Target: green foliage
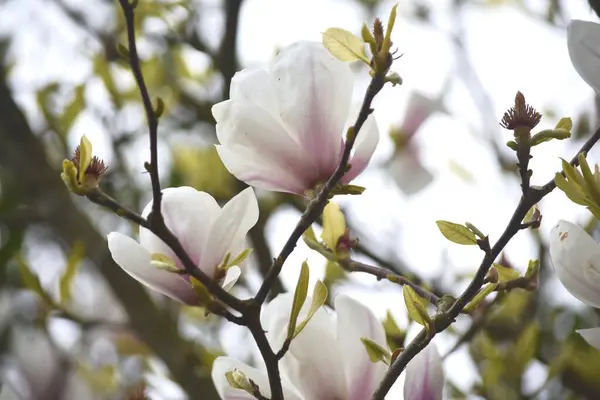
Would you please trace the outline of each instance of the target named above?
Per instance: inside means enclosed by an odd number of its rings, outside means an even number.
[[[381,362],[387,365],[389,365],[391,361],[391,352],[374,341],[366,337],[362,337],[361,341],[365,348],[369,356],[370,361],[374,363]]]
[[[82,260],[83,260],[85,255],[84,250],[84,244],[81,242],[76,242],[73,246],[67,260],[64,272],[59,281],[59,304],[64,307],[70,303],[72,299],[72,285],[77,273]]]
[[[366,55],[365,50],[365,44],[361,38],[346,30],[339,28],[328,28],[322,35],[324,45],[330,52],[334,56],[342,61],[350,62],[351,61],[361,60],[367,64],[369,64],[369,60]]]
[[[438,220],[436,223],[441,233],[450,241],[457,244],[466,245],[476,245],[477,243],[475,233],[470,230],[465,226],[450,222],[446,221]]]
[[[309,278],[309,268],[307,263],[305,260],[302,264],[298,280],[294,294],[294,297],[288,325],[288,329],[287,338],[289,339],[295,336],[297,321],[298,317],[307,297]]]
[[[410,318],[419,324],[424,326],[428,331],[431,329],[432,321],[427,311],[427,307],[428,301],[418,295],[412,287],[405,285],[403,288],[403,295],[406,307]]]
[[[555,182],[558,188],[565,193],[570,200],[577,204],[585,206],[595,217],[600,219],[600,171],[597,165],[594,166],[594,172],[592,172],[583,154],[580,154],[578,159],[581,172],[564,160],[562,160],[563,174],[557,173],[555,177]]]

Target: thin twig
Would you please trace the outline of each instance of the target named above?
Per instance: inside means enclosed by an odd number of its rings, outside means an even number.
[[[379,280],[384,279],[400,285],[406,285],[412,288],[419,296],[428,300],[432,305],[437,305],[439,298],[437,295],[423,288],[409,279],[385,269],[360,262],[349,258],[338,261],[338,264],[344,269],[350,272],[363,272],[374,276]]]
[[[420,332],[396,359],[389,369],[381,383],[372,396],[372,400],[383,400],[390,389],[407,365],[419,352],[425,348],[436,334],[444,330],[450,325],[477,293],[483,284],[486,276],[494,261],[508,243],[521,229],[521,222],[530,208],[536,204],[556,187],[554,178],[540,188],[532,187],[528,190],[524,190],[518,205],[505,230],[493,247],[485,255],[472,281],[462,294],[446,312],[436,315],[435,322],[435,331],[430,334],[424,329]],[[598,128],[572,159],[571,165],[578,165],[578,155],[589,151],[600,138],[600,128]]]
[[[287,257],[291,254],[302,235],[308,228],[321,214],[328,200],[329,195],[346,172],[348,163],[353,146],[361,128],[373,110],[371,109],[371,105],[374,98],[384,86],[385,82],[385,74],[376,73],[372,78],[364,97],[362,105],[354,126],[354,132],[347,139],[341,159],[335,171],[322,187],[315,198],[311,200],[292,233],[283,247],[279,255],[274,261],[265,278],[255,298],[260,305],[264,302],[269,292],[271,287],[277,278]]]
[[[137,49],[135,26],[135,5],[128,0],[119,0],[125,19],[128,42],[128,49],[129,63],[137,85],[139,89],[146,116],[149,131],[150,147],[150,163],[146,166],[151,178],[153,196],[152,217],[162,221],[161,208],[162,194],[160,184],[158,168],[158,118],[155,113],[146,83],[141,68],[141,64]]]

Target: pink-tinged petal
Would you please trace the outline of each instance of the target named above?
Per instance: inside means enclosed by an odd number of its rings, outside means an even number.
[[[591,236],[578,226],[561,219],[551,230],[549,250],[555,271],[560,281],[569,292],[579,300],[600,309],[600,247]]]
[[[253,159],[259,159],[261,163],[266,163],[272,166],[289,179],[301,181],[305,190],[311,187],[319,177],[317,168],[313,162],[312,156],[293,139],[280,121],[276,119],[264,109],[250,102],[229,100],[218,104],[213,107],[213,114],[217,121],[216,131],[220,144],[224,147],[230,149],[235,158],[222,158],[225,167],[239,179],[245,181],[244,176],[261,176],[268,181],[270,174],[264,174],[264,168],[256,165],[243,159],[247,153],[254,153]],[[240,170],[240,163],[251,169],[246,171]],[[238,152],[241,147],[247,149],[246,154]]]
[[[348,386],[344,370],[344,360],[337,340],[335,318],[326,309],[320,308],[299,335],[293,340],[288,353],[282,360],[282,368],[307,399],[349,399]],[[310,297],[306,304],[310,304]]]
[[[577,330],[577,334],[578,332],[584,339],[590,345],[600,350],[600,328],[591,328],[589,329],[585,329]]]
[[[379,142],[379,133],[376,121],[374,116],[372,113],[367,119],[358,134],[354,147],[354,153],[350,159],[351,169],[343,176],[343,182],[348,183],[354,179],[365,170]]]
[[[348,385],[349,400],[357,400],[370,399],[373,392],[385,374],[387,367],[383,362],[374,363],[370,361],[367,351],[361,341],[362,336],[368,338],[387,348],[385,331],[381,323],[369,308],[345,295],[338,295],[335,300],[335,309],[337,313],[337,333],[339,346],[344,359],[343,365],[345,369]]]
[[[307,153],[319,167],[319,177],[324,180],[334,171],[341,154],[341,137],[348,113],[352,96],[353,79],[351,70],[347,63],[342,62],[331,55],[320,42],[298,42],[281,51],[275,60],[271,70],[277,87],[281,118],[291,132],[293,132]]]
[[[600,25],[592,22],[579,20],[572,20],[567,29],[567,42],[570,58],[575,69],[585,82],[593,88],[598,93],[600,93],[600,74],[597,72],[600,71]]]
[[[398,187],[405,195],[409,196],[419,192],[429,185],[433,181],[434,177],[422,164],[419,158],[417,151],[412,144],[402,149],[398,149],[389,162],[387,166],[389,172],[392,178]]]
[[[190,187],[164,188],[161,206],[161,210],[167,226],[178,239],[189,256],[196,265],[200,264],[202,246],[208,239],[212,223],[220,213],[220,207],[213,197],[207,193],[198,191]],[[140,242],[150,253],[162,253],[177,262],[182,267],[174,254],[166,244],[147,229],[140,228]],[[142,216],[146,217],[150,213],[152,206],[152,201],[143,210]]]
[[[230,95],[230,99],[236,101],[240,100],[252,103],[264,109],[274,116],[279,116],[279,106],[276,94],[276,88],[271,75],[265,69],[259,68],[252,68],[240,71],[235,74],[231,82]]]
[[[404,139],[405,140],[415,135],[423,123],[433,114],[437,112],[446,112],[441,99],[432,99],[417,92],[412,92],[408,101],[408,105],[402,124],[399,129],[399,134],[406,136]]]
[[[253,396],[240,389],[233,389],[229,384],[225,376],[225,374],[231,371],[236,370],[243,372],[246,376],[257,384],[262,395],[271,398],[271,393],[269,383],[266,373],[250,366],[242,362],[229,357],[218,357],[213,363],[211,375],[218,393],[223,400],[255,400]],[[282,378],[284,397],[287,400],[302,400],[295,390],[283,376]]]
[[[232,266],[227,270],[226,275],[222,283],[222,286],[224,290],[228,291],[232,288],[239,278],[241,274],[241,269],[237,266]]]
[[[238,250],[239,244],[243,240],[247,233],[256,223],[258,219],[258,205],[256,197],[252,188],[246,188],[230,200],[223,208],[217,218],[212,225],[210,235],[203,249],[203,258],[199,267],[212,277],[216,268],[222,261],[226,253]],[[235,257],[239,254],[231,254],[231,257]]]
[[[188,305],[197,305],[198,301],[197,297],[189,284],[184,278],[179,275],[163,270],[157,268],[151,264],[151,254],[136,241],[129,237],[116,232],[113,232],[108,235],[108,247],[115,262],[129,275],[143,284],[154,290]]]
[[[252,186],[265,190],[284,192],[303,195],[309,184],[303,179],[302,174],[293,174],[283,169],[272,160],[261,156],[251,149],[242,146],[232,145],[225,146],[221,145],[216,145],[217,152],[223,163],[230,173],[240,180]]]
[[[436,347],[434,343],[431,343],[409,362],[406,371],[406,375],[404,387],[404,400],[441,400],[443,394],[444,378],[442,362]]]

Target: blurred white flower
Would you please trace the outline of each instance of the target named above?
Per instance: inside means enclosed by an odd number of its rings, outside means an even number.
[[[386,339],[383,327],[369,308],[345,295],[339,295],[335,300],[336,314],[324,307],[319,309],[304,329],[292,342],[289,350],[281,361],[280,366],[285,399],[302,399],[306,400],[323,399],[368,400],[385,373],[387,366],[381,362],[372,363],[364,346],[361,341],[361,337],[368,338],[385,347]],[[219,357],[213,365],[212,378],[222,399],[229,400],[254,399],[251,395],[241,390],[231,388],[225,377],[226,373],[233,370],[241,371],[258,385],[263,395],[270,397],[270,390],[266,373],[229,357]],[[265,307],[261,316],[262,323],[272,347],[278,351],[287,335],[287,327],[294,294],[288,293],[279,296]],[[303,319],[308,307],[305,307],[298,320]],[[304,305],[312,303],[309,297]]]
[[[258,218],[258,204],[252,188],[248,188],[234,197],[221,209],[212,196],[189,187],[166,188],[163,192],[161,208],[166,225],[178,239],[188,255],[197,267],[210,277],[221,281],[221,285],[227,290],[236,282],[241,272],[239,266],[231,266],[225,273],[217,268],[228,252],[232,260],[243,251],[247,232],[254,226]],[[139,243],[133,239],[117,232],[113,232],[108,235],[108,245],[114,260],[128,274],[145,285],[167,296],[189,305],[198,305],[198,298],[189,281],[189,277],[185,274],[170,272],[168,268],[184,269],[181,261],[165,243],[147,229],[140,228]],[[145,208],[142,215],[146,217],[151,211],[152,201]]]
[[[434,343],[430,343],[427,347],[418,354],[409,362],[407,367],[404,388],[404,400],[442,400],[444,384],[444,376],[441,358]]]
[[[353,86],[353,77],[349,65],[333,57],[320,42],[299,42],[282,50],[268,69],[256,68],[246,69],[235,74],[232,80],[229,100],[216,104],[212,111],[217,122],[216,129],[220,144],[217,148],[222,161],[229,171],[239,179],[258,188],[276,191],[303,194],[331,176],[339,162],[343,151],[345,130],[357,115],[349,115]],[[350,162],[351,168],[341,180],[347,184],[365,169],[378,143],[379,135],[375,120],[372,114],[359,131]]]
[[[585,82],[589,85],[598,93],[600,93],[600,25],[594,22],[578,20],[572,20],[569,25],[567,31],[567,41],[570,58],[575,69]]]
[[[580,227],[564,220],[560,220],[552,229],[550,235],[550,255],[558,278],[568,291],[579,300],[600,309],[600,245]],[[590,345],[600,349],[600,328],[577,330]]]
[[[425,121],[432,115],[438,112],[446,112],[441,98],[436,99],[432,99],[417,92],[412,92],[408,101],[408,106],[401,124],[398,128],[394,129],[391,135],[396,147],[393,155],[388,164],[388,171],[399,188],[407,195],[411,195],[416,193],[423,189],[433,181],[433,174],[423,166],[419,158],[419,151],[413,139]]]

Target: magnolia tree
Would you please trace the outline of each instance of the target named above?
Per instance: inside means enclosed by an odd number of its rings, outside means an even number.
[[[361,27],[331,27],[322,33],[322,42],[300,41],[281,49],[273,60],[233,73],[227,99],[210,108],[216,127],[216,154],[229,173],[245,186],[224,204],[210,194],[188,186],[162,187],[159,172],[159,127],[169,104],[151,89],[138,50],[138,0],[119,0],[128,44],[116,46],[134,78],[146,117],[150,159],[143,165],[149,176],[152,199],[140,213],[103,189],[103,178],[110,167],[93,153],[92,142],[84,135],[71,158],[63,161],[61,177],[69,191],[140,227],[136,238],[115,231],[108,234],[107,245],[114,262],[131,277],[153,291],[249,331],[262,359],[253,365],[225,354],[210,360],[210,377],[221,399],[359,400],[393,398],[387,394],[404,372],[404,400],[435,400],[449,393],[436,336],[452,328],[460,315],[473,319],[473,327],[490,311],[490,300],[519,290],[533,292],[540,288],[540,259],[531,259],[524,274],[508,266],[501,254],[521,230],[540,230],[542,215],[537,203],[558,188],[574,203],[584,206],[600,220],[600,169],[589,164],[585,157],[600,138],[600,128],[593,133],[571,159],[543,185],[532,185],[530,163],[534,146],[542,150],[549,141],[570,139],[574,127],[570,118],[561,118],[553,129],[536,129],[543,116],[517,91],[513,105],[497,122],[513,136],[506,144],[511,153],[510,168],[517,172],[520,182],[520,198],[500,237],[492,238],[474,224],[437,220],[438,231],[454,246],[473,246],[481,251],[481,261],[461,294],[445,293],[422,282],[417,276],[397,273],[380,263],[367,264],[355,256],[359,245],[337,201],[343,195],[353,200],[369,189],[352,183],[366,169],[379,144],[380,134],[374,115],[374,99],[383,91],[402,90],[402,79],[395,69],[402,54],[391,40],[396,21],[397,5],[384,18],[363,24],[360,37],[352,33]],[[413,339],[400,345],[390,337],[389,320],[383,324],[369,307],[348,294],[330,295],[327,282],[319,280],[310,287],[311,267],[307,260],[299,266],[287,261],[299,242],[340,271],[367,274],[396,285],[405,302],[393,306],[405,308],[410,320],[423,328]],[[600,246],[583,228],[562,219],[551,228],[549,250],[554,273],[569,293],[582,302],[600,309]],[[261,222],[260,196],[267,192],[287,193],[304,211],[278,253],[266,266],[257,291],[242,299],[231,290],[244,274],[252,250],[246,235]],[[406,193],[415,193],[430,183],[434,175],[418,160],[414,134],[432,112],[446,112],[441,100],[413,94],[403,125],[392,136],[397,149],[388,166],[392,177]],[[575,70],[596,92],[600,93],[600,24],[573,19],[567,31],[568,50]],[[66,316],[76,317],[46,294],[40,282],[22,262],[20,270],[26,281],[46,302]],[[600,350],[600,327],[576,329],[591,353]],[[358,63],[370,81],[359,105],[352,102]],[[300,270],[294,289],[283,293],[278,279],[285,269]],[[529,353],[536,346],[527,329],[521,350]],[[162,357],[173,371],[184,361]],[[486,347],[497,358],[502,357],[494,345]],[[323,227],[319,237],[312,228],[317,223]],[[60,294],[71,282],[61,281]],[[131,399],[145,396],[135,391]]]

